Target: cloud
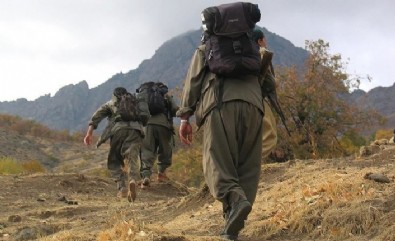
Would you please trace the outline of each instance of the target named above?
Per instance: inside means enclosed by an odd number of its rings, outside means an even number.
[[[170,1],[106,0],[37,0],[33,1],[15,0],[0,0],[0,82],[8,88],[1,88],[0,101],[24,97],[31,100],[47,93],[54,93],[65,85],[86,80],[91,88],[100,84],[119,71],[126,72],[137,67],[143,60],[151,57],[164,42],[177,35],[200,27],[200,12],[206,7],[234,1],[204,0],[195,1],[175,0]],[[379,85],[393,85],[395,70],[387,65],[394,62],[394,48],[395,32],[391,31],[395,18],[391,11],[395,5],[391,0],[382,0],[376,3],[365,0],[288,0],[264,1],[251,1],[259,4],[262,12],[262,19],[258,24],[288,39],[297,46],[304,47],[304,41],[322,39],[329,42],[333,53],[340,53],[345,59],[350,58],[348,70],[352,73],[372,75],[374,82],[362,85],[366,90]],[[20,86],[29,86],[22,92]]]

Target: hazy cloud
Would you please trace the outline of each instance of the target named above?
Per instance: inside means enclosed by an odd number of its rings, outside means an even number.
[[[100,84],[119,71],[126,72],[137,67],[142,60],[150,58],[162,43],[179,34],[200,27],[200,11],[206,7],[234,1],[204,0],[195,1],[179,0],[157,1],[119,0],[112,1],[104,0],[37,0],[33,1],[15,0],[0,0],[0,80],[1,84],[0,101],[24,97],[31,100],[47,93],[53,94],[64,85],[86,80],[92,88]],[[348,72],[363,75],[370,74],[373,78],[373,83],[363,83],[362,87],[366,90],[376,86],[388,86],[394,83],[395,68],[389,66],[394,62],[395,55],[393,23],[395,18],[392,12],[395,6],[391,0],[382,0],[374,2],[365,0],[281,0],[267,1],[251,1],[259,4],[262,12],[262,19],[259,25],[288,39],[297,46],[304,47],[304,41],[321,38],[330,43],[332,53],[341,53],[344,59],[349,58]]]

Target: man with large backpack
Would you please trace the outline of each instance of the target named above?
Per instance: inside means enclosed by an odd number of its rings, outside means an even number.
[[[160,182],[167,181],[166,169],[172,164],[172,151],[174,144],[174,140],[173,136],[174,134],[173,119],[179,107],[174,101],[172,96],[168,94],[168,87],[164,84],[160,82],[148,82],[141,85],[138,91],[140,94],[144,95],[147,100],[151,116],[148,121],[145,131],[145,136],[141,151],[141,175],[143,179],[141,186],[143,188],[150,186],[153,164],[158,157],[157,168],[158,166],[158,173],[157,180]]]
[[[197,127],[204,126],[203,145],[203,168],[205,180],[212,195],[222,203],[225,224],[220,236],[228,240],[236,240],[251,210],[256,196],[261,168],[262,130],[262,120],[264,113],[261,85],[258,78],[261,65],[258,45],[252,40],[252,30],[260,19],[260,12],[257,5],[242,2],[207,8],[202,12],[203,20],[204,37],[203,44],[197,48],[192,58],[185,80],[180,109],[177,114],[181,119],[179,133],[182,142],[188,145],[192,143],[192,128],[188,119],[195,114]]]
[[[129,202],[134,201],[136,197],[136,186],[140,179],[140,165],[138,157],[140,152],[140,148],[144,134],[143,129],[143,124],[146,124],[149,115],[148,106],[142,100],[131,94],[123,87],[118,87],[114,89],[112,99],[101,106],[97,110],[92,116],[84,141],[85,145],[91,145],[93,132],[104,118],[108,118],[108,124],[101,136],[97,144],[97,148],[108,139],[110,139],[110,148],[107,161],[107,166],[117,185],[118,192],[117,197],[122,198],[128,198]],[[124,169],[125,165],[127,169],[125,173]]]

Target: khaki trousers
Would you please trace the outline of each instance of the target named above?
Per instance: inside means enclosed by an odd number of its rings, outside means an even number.
[[[277,142],[277,131],[276,120],[272,111],[272,110],[265,99],[264,102],[264,106],[265,114],[263,118],[263,128],[264,130],[262,138],[262,155],[263,159],[267,158],[271,152],[276,146]]]
[[[204,130],[203,159],[203,167],[205,180],[212,195],[218,200],[222,202],[225,211],[233,203],[239,200],[248,200],[252,205],[256,196],[261,168],[262,144],[262,112],[250,103],[242,101],[223,102],[221,109],[216,108],[211,111],[205,119]]]

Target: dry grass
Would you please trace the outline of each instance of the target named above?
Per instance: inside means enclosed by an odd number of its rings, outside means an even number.
[[[354,236],[378,233],[381,228],[379,224],[385,222],[387,218],[384,210],[386,200],[390,200],[391,194],[394,190],[393,185],[380,184],[365,180],[362,176],[369,172],[386,173],[395,176],[394,168],[390,169],[383,167],[378,168],[372,167],[365,168],[353,167],[342,164],[337,167],[336,163],[328,161],[318,161],[311,166],[305,161],[297,161],[294,166],[288,169],[280,180],[267,187],[265,182],[261,182],[261,191],[255,204],[255,210],[251,216],[253,220],[249,222],[248,235],[268,238],[278,236],[286,233],[301,236],[308,236],[314,240],[318,240],[325,237],[331,240],[345,240]],[[276,167],[280,164],[272,164],[272,168]]]
[[[395,187],[394,183],[395,175],[395,148],[393,152],[383,152],[371,158],[350,160],[345,159],[327,160],[298,160],[285,163],[268,164],[262,166],[262,173],[258,193],[253,210],[246,223],[246,228],[242,231],[240,240],[252,241],[269,240],[341,240],[356,241],[362,240],[395,241]],[[178,205],[179,211],[167,214],[173,218],[168,222],[151,224],[142,229],[130,223],[118,224],[108,231],[102,232],[100,241],[115,240],[115,236],[120,240],[215,240],[223,225],[223,220],[221,216],[221,204],[209,198],[204,199],[188,198],[188,208],[183,205]],[[364,175],[371,172],[384,174],[391,179],[391,183],[378,183],[371,180],[364,179]],[[149,236],[139,236],[138,232],[142,231]],[[186,202],[186,198],[179,200],[181,204]],[[128,236],[128,232],[133,234]]]
[[[40,162],[35,160],[31,160],[33,161],[28,161],[21,163],[22,166],[25,171],[29,173],[42,173],[46,171],[46,169],[42,166]]]
[[[127,221],[122,221],[122,222],[115,224],[113,228],[108,230],[106,230],[100,233],[97,240],[99,241],[120,240],[130,240],[135,237],[138,232],[138,227],[136,227],[132,221],[126,222]]]
[[[395,149],[387,152],[385,148],[380,153],[364,158],[316,160],[298,160],[282,163],[262,164],[262,173],[256,200],[252,211],[240,236],[240,241],[260,241],[264,240],[281,241],[289,240],[298,241],[312,240],[317,241],[337,240],[356,241],[395,241]],[[168,198],[164,195],[153,201],[152,195],[163,190],[151,189],[138,194],[145,198],[143,202],[130,203],[110,203],[108,197],[104,195],[101,205],[105,206],[99,228],[86,229],[80,228],[69,230],[62,229],[43,240],[89,240],[110,241],[115,240],[186,241],[198,241],[219,240],[218,235],[223,228],[222,205],[218,201],[214,201],[208,191],[192,192],[189,196]],[[390,179],[391,183],[379,183],[364,178],[366,173],[382,173]],[[83,182],[77,178],[71,187],[79,187],[85,182],[88,191],[93,191],[98,182],[89,181]],[[88,198],[93,206],[100,200],[98,194]],[[171,187],[174,193],[179,187],[168,185],[160,185],[160,188],[167,189]],[[86,164],[86,160],[80,159],[77,168],[83,168]],[[97,167],[89,169],[91,173],[98,171]],[[67,178],[70,182],[75,179]]]
[[[46,170],[41,164],[41,163],[35,160],[23,162],[18,162],[15,160],[11,158],[6,157],[2,157],[1,159],[0,157],[0,174],[4,175],[5,174],[16,174],[29,173],[27,174],[36,173],[42,173],[46,171]]]
[[[61,231],[51,236],[44,237],[39,239],[41,241],[55,241],[53,240],[62,241],[68,241],[87,240],[92,240],[89,234],[86,235],[82,234],[78,234],[74,232],[66,230],[65,231]]]
[[[10,158],[5,157],[0,159],[0,174],[19,174],[23,172],[23,167],[18,163],[14,160]]]

